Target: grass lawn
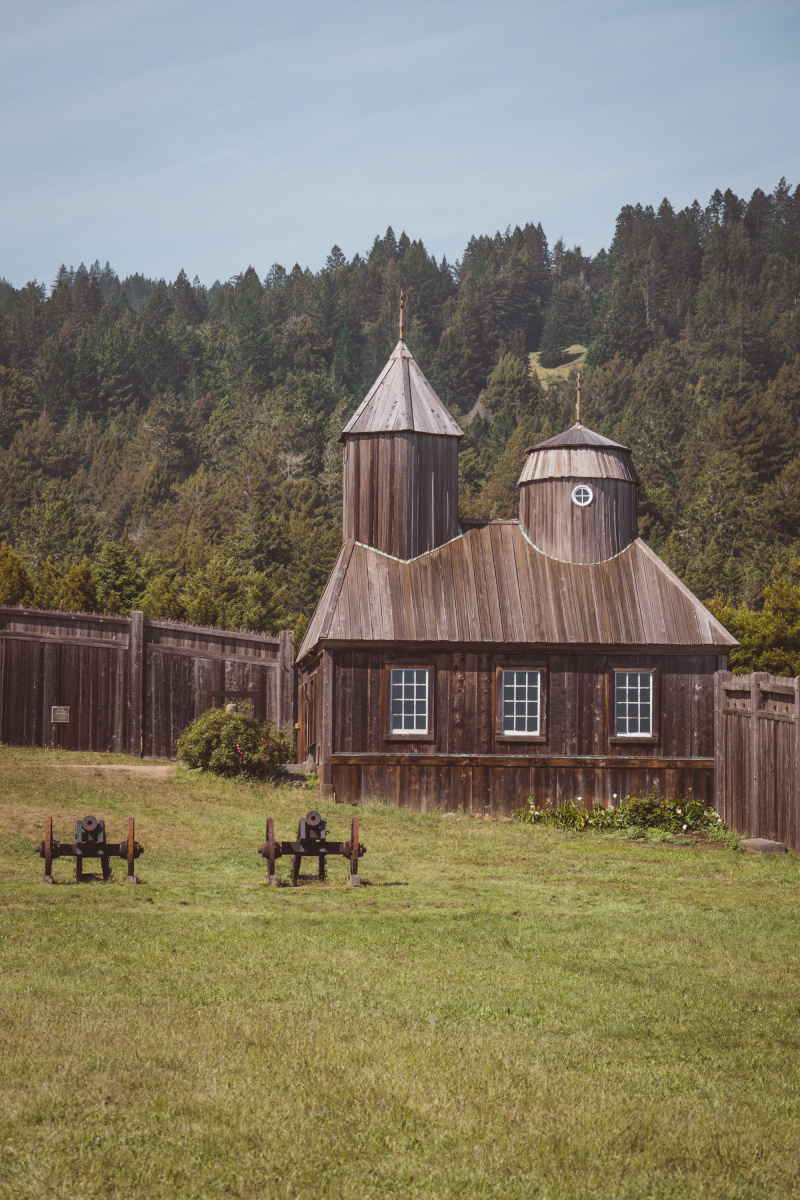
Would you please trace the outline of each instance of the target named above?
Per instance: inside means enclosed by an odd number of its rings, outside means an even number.
[[[365,888],[343,887],[348,865],[339,859],[328,883],[268,889],[258,852],[267,814],[275,817],[278,837],[290,837],[300,816],[320,802],[314,792],[236,786],[179,771],[169,780],[57,769],[66,753],[0,749],[0,1198],[167,1198],[564,1197],[800,1197],[800,1035],[799,856],[766,859],[721,847],[635,844],[601,836],[366,807],[360,813]],[[55,887],[41,883],[43,862],[31,852],[52,813],[56,838],[68,840],[78,816],[106,817],[110,840],[122,837],[131,813],[146,852],[137,865],[142,885],[126,886],[121,859],[111,884],[75,885],[70,860],[54,862]],[[347,838],[353,808],[322,804],[333,838]]]

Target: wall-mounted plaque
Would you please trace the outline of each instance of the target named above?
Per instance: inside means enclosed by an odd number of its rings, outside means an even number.
[[[69,706],[51,706],[51,723],[69,724],[70,719],[70,710]]]

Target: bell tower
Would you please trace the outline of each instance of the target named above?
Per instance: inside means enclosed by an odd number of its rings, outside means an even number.
[[[528,456],[518,483],[520,490],[520,521],[525,534],[540,551],[552,558],[572,563],[595,563],[607,560],[627,548],[638,537],[637,490],[640,483],[629,449],[586,428],[580,419],[580,377],[577,392],[577,421],[571,429],[528,449]]]
[[[380,375],[339,437],[344,444],[344,536],[406,561],[428,551],[455,537],[458,529],[458,441],[464,434],[423,374],[403,340],[403,302],[401,294],[400,339]]]

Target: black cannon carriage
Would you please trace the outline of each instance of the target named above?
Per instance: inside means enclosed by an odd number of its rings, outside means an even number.
[[[118,857],[127,860],[127,882],[132,883],[138,882],[134,873],[134,862],[143,852],[143,847],[135,840],[135,825],[133,817],[129,818],[127,838],[119,843],[106,841],[105,822],[90,815],[77,821],[75,843],[61,842],[52,839],[52,818],[46,818],[45,839],[39,844],[38,853],[45,861],[44,882],[53,883],[52,860],[61,857],[75,857],[75,879],[80,883],[83,879],[83,864],[86,859],[99,859],[101,865],[103,880],[107,881],[112,873],[109,858]]]
[[[359,829],[358,818],[352,819],[350,840],[343,842],[328,842],[326,822],[319,812],[312,810],[299,822],[296,841],[275,841],[273,819],[268,818],[266,828],[266,839],[259,849],[259,854],[268,860],[267,882],[274,887],[278,882],[275,872],[275,861],[285,855],[292,855],[291,883],[294,887],[298,881],[302,857],[318,858],[319,880],[325,880],[327,859],[332,856],[342,856],[350,861],[350,886],[358,886],[362,883],[358,871],[359,858],[366,854],[366,848],[359,840]]]

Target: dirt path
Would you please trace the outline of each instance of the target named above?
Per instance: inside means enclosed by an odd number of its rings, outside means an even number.
[[[62,770],[99,773],[107,771],[124,772],[161,780],[167,780],[171,777],[174,770],[174,764],[99,764],[89,763],[87,764],[60,764],[55,768]]]

